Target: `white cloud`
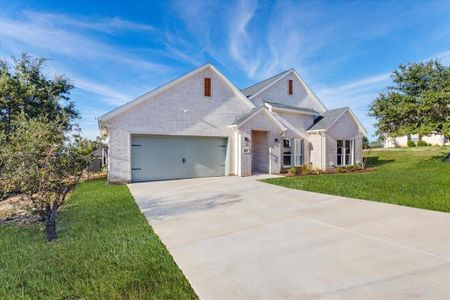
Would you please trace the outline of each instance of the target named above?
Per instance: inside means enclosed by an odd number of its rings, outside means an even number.
[[[348,106],[353,110],[369,132],[369,136],[373,136],[374,132],[373,123],[374,125],[375,120],[367,115],[369,106],[370,104],[385,88],[390,82],[390,73],[384,73],[349,82],[342,85],[317,89],[317,94],[329,109]]]
[[[230,26],[229,31],[229,50],[231,58],[238,64],[240,68],[246,71],[250,78],[254,77],[260,63],[258,59],[254,59],[255,55],[255,48],[251,38],[247,30],[248,25],[254,16],[257,6],[257,1],[247,1],[243,0],[238,2],[236,7],[234,8],[229,21]]]
[[[66,15],[43,12],[31,11],[27,11],[23,13],[26,17],[34,22],[44,26],[52,26],[55,24],[62,26],[66,25],[84,29],[94,30],[111,34],[121,31],[147,31],[151,32],[156,31],[154,27],[148,24],[134,22],[117,17],[109,18],[101,18],[93,20],[92,18],[87,18],[82,16],[70,17]]]
[[[22,21],[18,21],[2,17],[0,20],[0,38],[4,44],[8,46],[10,51],[14,53],[26,49],[35,49],[47,53],[52,53],[56,55],[63,55],[76,60],[87,61],[109,60],[119,64],[126,64],[130,68],[146,69],[152,71],[162,71],[167,70],[167,67],[150,61],[146,59],[142,59],[132,54],[123,51],[109,45],[65,29],[64,27],[52,26],[36,23],[30,19]]]
[[[89,35],[79,33],[65,26],[69,23],[88,27],[88,22],[81,22],[63,15],[39,13],[41,14],[28,13],[25,20],[12,19],[5,17],[0,17],[0,39],[2,43],[1,54],[7,57],[12,54],[18,55],[22,50],[37,56],[43,56],[53,58],[46,67],[52,74],[63,73],[72,80],[75,87],[101,96],[101,100],[110,105],[122,104],[132,99],[130,95],[117,91],[120,89],[129,91],[133,87],[137,90],[143,90],[136,85],[139,83],[128,84],[124,83],[133,79],[133,74],[144,74],[148,76],[161,76],[161,73],[170,72],[172,68],[135,55],[94,38],[90,38]],[[147,29],[145,26],[113,18],[107,23],[102,23],[103,29],[116,27]],[[127,76],[122,76],[123,72],[127,72]],[[120,77],[119,82],[114,78]],[[92,24],[96,26],[101,23]],[[62,24],[57,22],[62,20]],[[126,85],[127,89],[122,88]]]
[[[108,104],[113,105],[121,105],[133,99],[132,96],[121,93],[110,88],[109,85],[106,85],[89,80],[73,77],[75,76],[70,76],[73,83],[75,87],[95,94],[103,97],[103,101]]]
[[[448,50],[437,54],[430,58],[435,58],[439,60],[443,63],[449,65],[450,65],[450,49]]]

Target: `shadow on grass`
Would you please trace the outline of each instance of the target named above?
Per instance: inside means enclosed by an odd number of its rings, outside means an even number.
[[[395,159],[384,160],[380,160],[378,156],[373,156],[375,157],[368,157],[367,159],[366,166],[369,167],[374,167],[378,166],[395,162]]]
[[[449,161],[447,157],[449,155],[445,153],[445,154],[436,155],[428,157],[418,161],[417,164],[418,165],[426,165],[432,163],[444,163],[442,164],[450,163],[450,159]]]

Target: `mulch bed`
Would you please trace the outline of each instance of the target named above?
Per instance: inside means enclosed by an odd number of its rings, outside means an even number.
[[[41,221],[40,220],[40,217],[31,213],[30,206],[30,201],[24,198],[20,195],[15,195],[4,200],[0,202],[0,224],[9,224],[13,223],[20,224],[29,224]]]
[[[318,172],[312,171],[311,173],[305,174],[295,174],[289,173],[283,174],[287,177],[295,177],[308,176],[327,175],[339,174],[348,173],[364,173],[373,172],[377,169],[374,167],[372,167],[368,168],[355,170],[347,169],[343,168],[340,172],[332,171],[328,171],[326,172],[322,171]]]
[[[21,194],[12,196],[0,201],[0,224],[9,224],[13,223],[18,224],[29,224],[41,221],[40,220],[40,217],[33,214],[30,208],[31,204],[30,200],[26,199]],[[84,181],[94,179],[105,178],[107,173],[84,173],[80,181]]]

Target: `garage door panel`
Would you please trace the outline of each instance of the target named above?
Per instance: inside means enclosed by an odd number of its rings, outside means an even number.
[[[131,156],[132,182],[141,181],[169,179],[198,177],[219,176],[225,175],[225,163],[227,138],[205,137],[156,136],[132,135],[132,141]]]

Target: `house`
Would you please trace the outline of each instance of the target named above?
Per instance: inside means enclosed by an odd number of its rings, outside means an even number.
[[[360,163],[362,158],[362,138],[367,131],[349,107],[328,110],[293,68],[242,90],[239,89],[211,64],[206,64],[100,117],[99,126],[102,135],[107,137],[108,147],[108,177],[110,182],[134,182],[155,180],[231,175],[244,176],[260,173],[278,174],[293,166],[307,165],[313,169],[327,170],[335,167]]]
[[[444,146],[450,146],[450,141],[445,136],[437,134],[433,134],[425,136],[421,136],[417,134],[411,134],[413,135],[408,135],[396,137],[392,137],[386,136],[384,140],[384,148],[407,147],[408,141],[414,141],[416,144],[420,139],[431,145]]]

